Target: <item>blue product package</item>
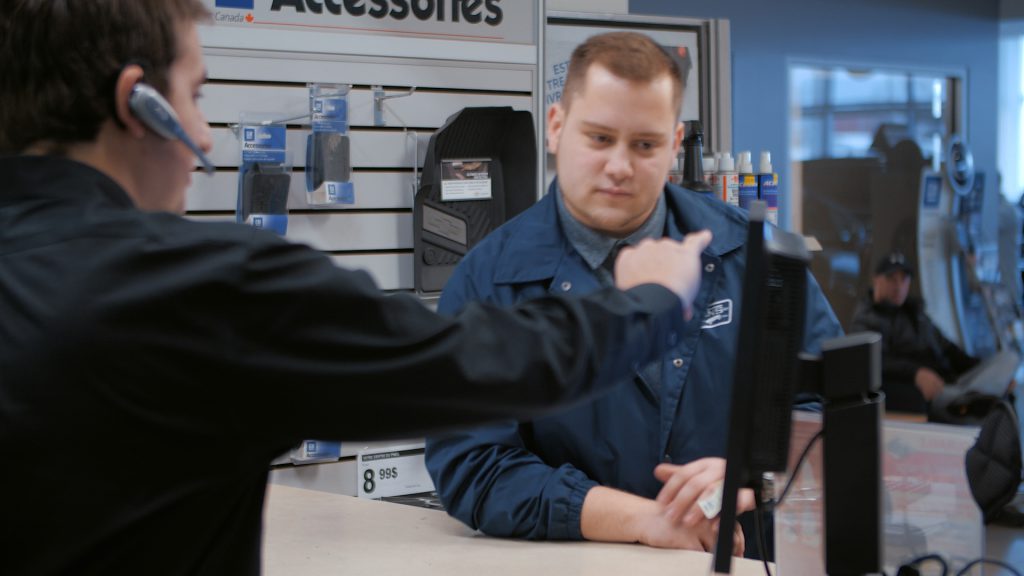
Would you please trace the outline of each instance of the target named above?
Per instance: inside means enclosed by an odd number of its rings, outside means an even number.
[[[774,173],[757,174],[757,181],[758,195],[759,199],[765,202],[767,206],[766,220],[774,225],[778,225],[778,176]]]
[[[267,125],[265,126],[242,126],[242,163],[251,162],[284,163],[286,146],[286,130],[284,125]]]
[[[311,118],[312,132],[307,138],[306,171],[307,202],[311,205],[355,205],[355,192],[351,177],[351,148],[348,133],[348,92],[351,86],[312,84],[310,88]]]
[[[306,182],[307,190],[313,197],[310,204],[355,204],[354,187],[351,181],[350,142],[348,135],[332,132],[314,132],[307,137],[307,159]]]
[[[341,455],[341,442],[335,441],[326,441],[311,439],[303,441],[297,448],[293,449],[289,456],[293,464],[305,464],[319,462],[326,462],[337,461]]]
[[[286,165],[286,128],[281,125],[242,125],[241,129],[242,149],[242,164],[240,168],[236,214],[237,221],[257,228],[271,230],[283,236],[287,230],[287,206],[291,177]]]
[[[749,209],[750,203],[758,199],[758,184],[756,176],[752,174],[741,174],[739,184],[739,207],[745,209]]]

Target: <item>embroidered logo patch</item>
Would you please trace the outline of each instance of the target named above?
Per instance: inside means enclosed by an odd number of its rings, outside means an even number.
[[[702,329],[709,329],[730,324],[733,316],[733,302],[730,298],[712,303],[707,308],[702,325]]]

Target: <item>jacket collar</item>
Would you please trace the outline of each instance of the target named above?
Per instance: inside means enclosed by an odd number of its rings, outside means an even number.
[[[533,282],[553,278],[566,256],[576,254],[562,230],[558,216],[555,192],[557,185],[556,180],[542,199],[505,225],[505,234],[511,241],[506,241],[496,262],[495,281],[499,283],[518,283]],[[664,189],[668,210],[668,236],[680,241],[686,233],[706,228],[711,230],[714,238],[704,253],[709,256],[718,258],[741,247],[745,241],[746,219],[743,212],[728,206],[713,197],[667,183]]]
[[[100,199],[125,208],[134,207],[134,203],[123,189],[110,177],[90,166],[64,157],[19,155],[0,158],[0,173],[5,174],[6,180],[0,189],[0,205],[18,203],[33,198],[48,198],[75,203],[91,202]]]
[[[875,310],[879,313],[891,315],[896,313],[903,312],[914,315],[924,308],[924,300],[909,295],[902,305],[898,306],[884,301],[880,302],[875,302],[873,288],[868,288],[866,300],[867,305]]]

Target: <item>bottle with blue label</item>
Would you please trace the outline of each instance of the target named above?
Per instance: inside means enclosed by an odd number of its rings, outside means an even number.
[[[766,220],[774,225],[778,226],[778,175],[774,173],[771,161],[771,156],[769,151],[761,151],[760,156],[759,168],[757,177],[758,198],[766,203]]]
[[[739,180],[738,194],[739,198],[739,207],[745,209],[749,209],[750,203],[757,200],[757,181],[756,176],[753,172],[751,151],[740,151],[739,156],[738,176]]]

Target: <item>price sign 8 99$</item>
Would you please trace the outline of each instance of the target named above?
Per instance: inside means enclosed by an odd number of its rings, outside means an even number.
[[[358,452],[358,497],[372,499],[413,494],[432,491],[434,487],[425,467],[423,444],[362,450]]]

